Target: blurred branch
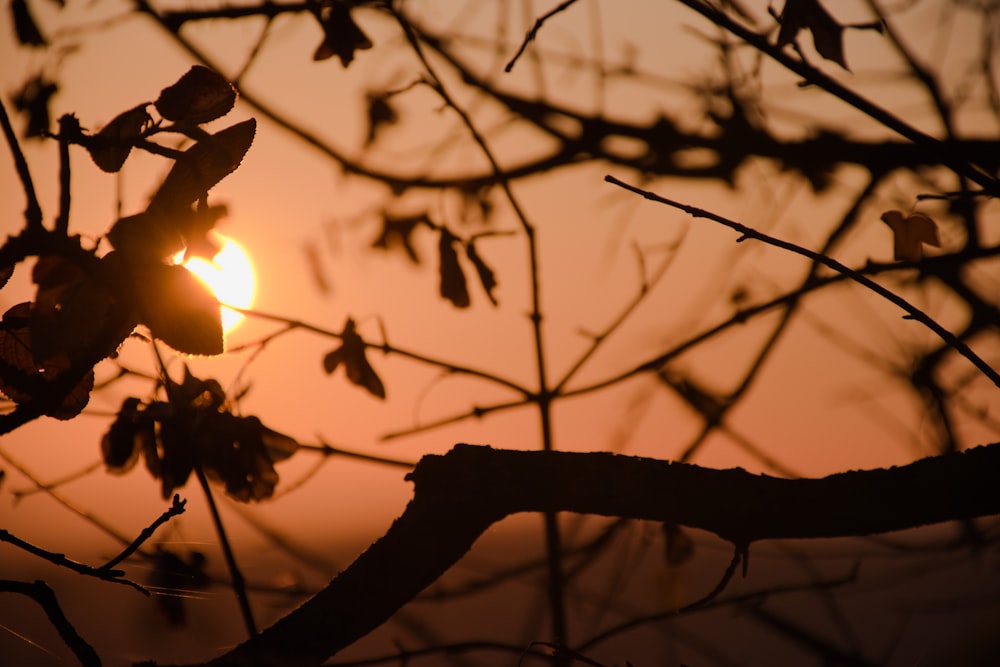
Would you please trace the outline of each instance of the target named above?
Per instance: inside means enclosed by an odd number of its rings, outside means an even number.
[[[515,54],[507,64],[504,69],[505,72],[511,72],[516,62],[527,48],[529,43],[535,40],[538,32],[547,20],[551,18],[555,15],[567,9],[578,0],[565,0],[554,8],[537,19],[532,27],[525,36],[520,46]]]
[[[0,100],[0,126],[2,126],[6,141],[11,151],[17,173],[21,181],[26,199],[25,218],[27,229],[41,230],[42,226],[42,213],[33,184],[29,168],[25,159],[15,132],[2,100]],[[6,264],[0,264],[1,268]]]
[[[846,266],[829,257],[789,242],[778,239],[741,224],[705,210],[664,198],[651,192],[628,184],[608,174],[604,180],[640,195],[647,199],[679,209],[692,216],[706,218],[735,230],[741,234],[738,243],[749,238],[801,255],[843,274],[901,308],[907,313],[907,317],[918,321],[934,332],[951,347],[964,356],[995,384],[1000,388],[1000,374],[971,350],[969,346],[922,311],[894,292],[878,284],[857,271]]]
[[[824,478],[788,480],[750,474],[740,469],[716,470],[688,464],[599,453],[512,451],[460,444],[444,456],[424,456],[408,478],[416,484],[413,499],[388,532],[318,594],[255,638],[209,663],[214,667],[293,661],[301,665],[318,664],[378,626],[451,567],[492,523],[519,512],[569,512],[668,522],[710,531],[739,546],[766,539],[858,536],[901,530],[940,522],[1000,514],[1000,443],[959,453],[923,459],[904,466],[840,473]]]

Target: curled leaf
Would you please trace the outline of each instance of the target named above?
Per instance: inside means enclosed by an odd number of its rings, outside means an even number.
[[[894,246],[894,259],[898,260],[916,262],[923,258],[923,243],[940,248],[940,241],[937,224],[931,217],[919,212],[906,215],[896,209],[884,212],[881,216],[881,220],[887,224],[893,232]]]
[[[348,317],[341,335],[342,342],[341,346],[325,355],[323,362],[324,370],[331,375],[340,365],[344,365],[347,377],[352,383],[365,389],[373,395],[381,399],[385,399],[386,395],[383,383],[366,358],[366,349],[363,339],[357,334],[354,320]]]
[[[389,104],[389,96],[384,94],[370,94],[367,96],[368,106],[368,130],[365,142],[365,146],[371,145],[375,140],[380,130],[385,126],[392,125],[398,122],[399,118],[397,113],[393,107]]]
[[[493,293],[493,289],[498,285],[493,271],[482,259],[476,250],[474,243],[469,242],[466,246],[466,255],[475,268],[485,291],[492,304],[496,306],[498,303]]]
[[[114,173],[121,169],[133,146],[152,122],[152,119],[146,111],[147,104],[143,103],[118,115],[87,142],[86,147],[96,165],[105,172]]]
[[[163,118],[180,123],[200,124],[209,122],[225,115],[234,107],[237,97],[236,90],[222,75],[204,66],[195,65],[174,84],[162,90],[154,105]]]
[[[882,21],[845,25],[834,19],[818,0],[787,0],[778,19],[781,25],[776,44],[780,48],[786,45],[795,43],[796,37],[801,30],[809,30],[812,35],[814,47],[821,57],[836,63],[850,72],[844,53],[843,33],[846,28],[883,31]]]
[[[64,354],[37,361],[33,348],[30,328],[32,304],[24,301],[8,309],[0,322],[0,392],[18,404],[47,399],[54,383],[60,381],[65,373],[71,371],[72,365],[68,357]],[[92,369],[84,373],[79,381],[62,396],[60,402],[44,412],[48,415],[61,420],[68,420],[79,414],[87,405],[94,381],[94,375]]]
[[[383,227],[381,232],[372,244],[373,248],[387,251],[400,246],[413,264],[420,264],[420,257],[413,243],[413,234],[418,225],[423,224],[431,225],[429,217],[425,212],[414,216],[395,217],[385,214],[382,220]]]
[[[440,292],[441,296],[449,300],[456,308],[467,308],[471,304],[466,279],[460,265],[454,245],[459,239],[443,226],[440,231],[439,250],[440,265],[439,263]]]
[[[297,451],[299,445],[294,439],[264,426],[256,416],[235,416],[228,410],[226,396],[218,382],[212,379],[203,380],[193,376],[186,367],[184,380],[180,384],[170,381],[170,402],[152,401],[145,405],[137,398],[125,399],[114,423],[102,439],[102,452],[108,469],[116,473],[128,470],[140,455],[152,476],[160,481],[162,495],[165,500],[178,488],[185,484],[196,467],[202,469],[211,479],[223,483],[228,494],[241,502],[266,499],[272,496],[279,479],[273,463],[288,458]]]
[[[373,45],[369,38],[360,28],[351,15],[350,6],[343,0],[334,0],[322,8],[318,16],[323,33],[323,39],[315,51],[313,57],[314,61],[326,60],[336,55],[339,59],[343,67],[347,68],[354,59],[356,51],[370,49]]]
[[[137,460],[141,449],[137,446],[139,434],[139,409],[141,402],[138,398],[129,397],[124,400],[116,418],[101,440],[102,457],[107,468],[110,472],[118,474],[126,472],[132,468]]]
[[[178,158],[160,187],[152,198],[149,209],[172,212],[184,209],[205,196],[208,191],[238,167],[253,141],[256,129],[256,119],[249,119],[222,130],[199,141],[189,148]]]

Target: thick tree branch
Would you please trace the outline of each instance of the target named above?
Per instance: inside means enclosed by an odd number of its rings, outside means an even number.
[[[316,665],[377,627],[457,562],[492,523],[517,512],[569,512],[668,522],[708,530],[739,546],[763,539],[860,536],[1000,513],[1000,443],[963,452],[925,459],[901,467],[841,473],[818,479],[781,479],[737,469],[718,470],[687,464],[609,454],[502,450],[461,444],[443,456],[425,456],[407,478],[416,483],[413,500],[387,533],[317,595],[256,637],[210,663],[214,666]]]

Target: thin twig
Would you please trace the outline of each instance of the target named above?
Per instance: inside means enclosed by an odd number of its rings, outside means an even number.
[[[246,630],[251,638],[257,636],[258,630],[250,606],[245,580],[238,565],[207,478],[201,466],[197,464],[194,468],[196,475],[205,495],[228,569],[230,573],[231,585],[236,596]]]
[[[680,210],[696,218],[706,218],[735,230],[742,235],[737,242],[747,239],[754,239],[808,258],[848,277],[899,307],[907,313],[905,318],[915,320],[923,324],[937,335],[946,343],[975,365],[982,373],[1000,388],[1000,374],[953,334],[921,310],[914,306],[897,294],[873,281],[861,273],[842,264],[827,256],[789,242],[768,235],[742,224],[705,210],[668,199],[651,192],[626,183],[610,175],[605,175],[605,181],[640,195],[649,200],[664,204]]]
[[[104,570],[109,570],[119,563],[123,561],[138,550],[141,545],[151,537],[157,528],[168,521],[175,516],[182,514],[185,510],[186,500],[181,500],[179,495],[175,494],[173,498],[172,505],[148,526],[117,556],[109,561],[99,569]]]
[[[127,585],[148,596],[149,592],[141,585],[124,578],[125,571],[103,567],[96,568],[67,558],[65,554],[52,552],[32,544],[15,536],[4,529],[0,529],[0,542],[7,543],[55,565],[69,569],[79,574],[90,576],[106,581]]]
[[[557,14],[567,9],[578,0],[565,0],[563,2],[536,20],[533,26],[525,36],[519,48],[515,54],[505,66],[504,71],[508,73],[511,72],[516,62],[527,48],[528,44],[536,38],[538,32],[545,22]]]

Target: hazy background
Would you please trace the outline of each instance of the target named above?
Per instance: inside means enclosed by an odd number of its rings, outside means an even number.
[[[500,280],[494,309],[469,274],[474,307],[462,313],[437,296],[435,236],[416,234],[421,266],[370,249],[388,189],[350,175],[243,101],[215,129],[256,116],[258,133],[243,165],[210,193],[231,211],[219,230],[241,242],[255,262],[259,285],[254,308],[338,332],[350,314],[365,337],[435,357],[535,384],[523,237],[498,235],[479,244]],[[806,262],[758,244],[735,244],[735,233],[635,198],[601,180],[609,172],[636,183],[633,173],[584,164],[518,182],[514,190],[538,230],[549,374],[559,377],[639,289],[641,270],[633,246],[645,251],[647,276],[663,257],[672,263],[648,299],[569,386],[582,386],[625,369],[731,315],[736,288],[761,301],[804,275]],[[806,476],[907,462],[932,453],[933,429],[891,366],[934,337],[875,296],[846,285],[811,299],[726,425],[790,471]],[[399,358],[369,354],[388,390],[384,403],[322,370],[321,359],[337,341],[300,330],[275,339],[255,356],[250,350],[212,359],[173,360],[230,388],[250,386],[239,408],[304,443],[325,442],[406,462],[465,441],[528,450],[540,446],[535,412],[518,409],[386,441],[382,437],[517,395]],[[389,20],[361,9],[356,17],[376,45],[345,70],[336,60],[310,61],[321,32],[308,16],[279,18],[240,87],[364,164],[438,175],[485,164],[461,127],[426,88],[399,96],[412,115],[366,151],[364,92],[408,86],[420,70]],[[906,559],[877,541],[844,540],[809,545],[784,543],[755,546],[750,579],[733,583],[735,593],[825,572],[843,574],[863,555],[864,583],[845,596],[841,613],[862,636],[858,642],[898,664],[932,664],[1000,622],[995,550],[972,562],[963,555],[928,552]],[[651,118],[664,111],[699,122],[702,104],[686,85],[714,72],[706,22],[674,3],[580,3],[545,26],[536,42],[554,65],[526,56],[502,84],[621,118]],[[0,488],[0,526],[31,543],[98,565],[122,548],[109,531],[130,539],[167,506],[141,464],[125,476],[109,476],[101,468],[56,488],[62,503],[30,482],[52,483],[100,461],[100,438],[126,395],[148,396],[149,381],[130,377],[94,394],[85,414],[69,423],[41,419],[0,441],[6,478]],[[411,495],[404,468],[301,452],[282,464],[278,499],[249,507],[222,502],[247,580],[270,588],[318,587],[386,529]],[[70,111],[93,130],[174,82],[196,61],[143,16],[124,18],[129,2],[70,2],[62,11],[49,1],[29,5],[48,35],[74,47],[61,57],[16,46],[8,12],[0,16],[0,90],[6,105],[23,80],[41,69],[59,82],[52,118]],[[232,593],[222,584],[192,594],[186,629],[165,628],[153,603],[127,588],[78,578],[0,544],[5,578],[44,578],[54,586],[70,618],[112,665],[148,658],[164,661],[206,658],[242,637]],[[578,594],[580,635],[618,618],[699,597],[713,586],[730,556],[726,544],[698,533],[696,558],[680,568],[666,568],[657,527],[631,524]],[[564,401],[555,409],[556,448],[676,458],[702,427],[693,411],[646,374],[604,391]],[[735,190],[721,184],[664,179],[651,189],[809,247],[819,242],[864,181],[864,175],[842,168],[827,193],[817,197],[805,182],[761,160],[741,172]],[[501,590],[452,604],[415,603],[356,652],[388,650],[390,640],[545,639],[541,571]],[[625,638],[601,656],[610,663],[672,664],[688,653],[758,665],[757,655],[806,659],[760,617],[736,619],[723,610]],[[75,150],[71,231],[96,240],[118,216],[140,210],[165,173],[164,160],[136,153],[118,176],[106,175]],[[424,25],[470,38],[493,36],[502,25],[511,48],[499,54],[481,47],[477,61],[496,77],[543,4],[441,2],[407,4]],[[899,65],[876,32],[848,31],[845,44],[853,72],[836,74],[928,132],[937,132],[928,102],[893,76]],[[790,136],[803,132],[804,113],[861,137],[887,137],[887,131],[772,66],[762,76],[772,116]],[[676,366],[717,390],[731,389],[774,323],[765,315],[680,358]],[[0,655],[23,656],[24,664],[72,664],[72,660],[31,601],[0,597]],[[542,551],[540,518],[528,515],[498,525],[453,573],[458,581]],[[909,208],[920,186],[901,180],[872,200],[863,224],[836,250],[837,259],[852,266],[891,259],[891,235],[877,217],[888,208]],[[225,76],[234,76],[261,33],[262,21],[242,20],[185,28],[183,33]],[[506,166],[545,149],[545,139],[512,124],[464,90],[459,97]],[[188,484],[189,511],[157,534],[155,541],[207,553],[212,575],[227,578],[200,490]],[[942,3],[920,3],[905,19],[916,37],[935,35],[927,57],[936,63],[962,62],[963,35],[979,34],[977,25],[940,26]],[[22,143],[49,222],[58,202],[56,144],[35,140]],[[698,451],[697,464],[772,472],[730,436],[716,432]],[[11,234],[22,225],[23,195],[6,147],[0,153],[0,224]],[[427,207],[458,230],[456,203],[436,194],[409,193],[389,205],[401,211]],[[585,56],[657,73],[659,80],[621,82],[572,63]],[[254,598],[261,626],[277,620],[298,598],[271,592]],[[281,325],[251,317],[226,342],[231,349],[260,339]],[[995,423],[970,418],[957,425],[967,445],[996,441]],[[3,310],[30,294],[29,273],[22,269],[0,294]],[[921,305],[947,327],[964,316],[930,291]],[[120,363],[154,373],[148,346],[129,340]],[[963,116],[964,130],[995,136],[997,120],[975,110]],[[819,597],[801,599],[820,631],[838,634]],[[594,535],[605,522],[571,519],[570,542]],[[969,401],[996,413],[996,391],[970,388]],[[330,291],[317,288],[305,249],[318,254]],[[508,209],[498,204],[493,229],[517,229]],[[837,16],[865,21],[865,6],[837,6]],[[955,534],[950,526],[908,538],[923,543]],[[145,563],[129,567],[141,581]]]

